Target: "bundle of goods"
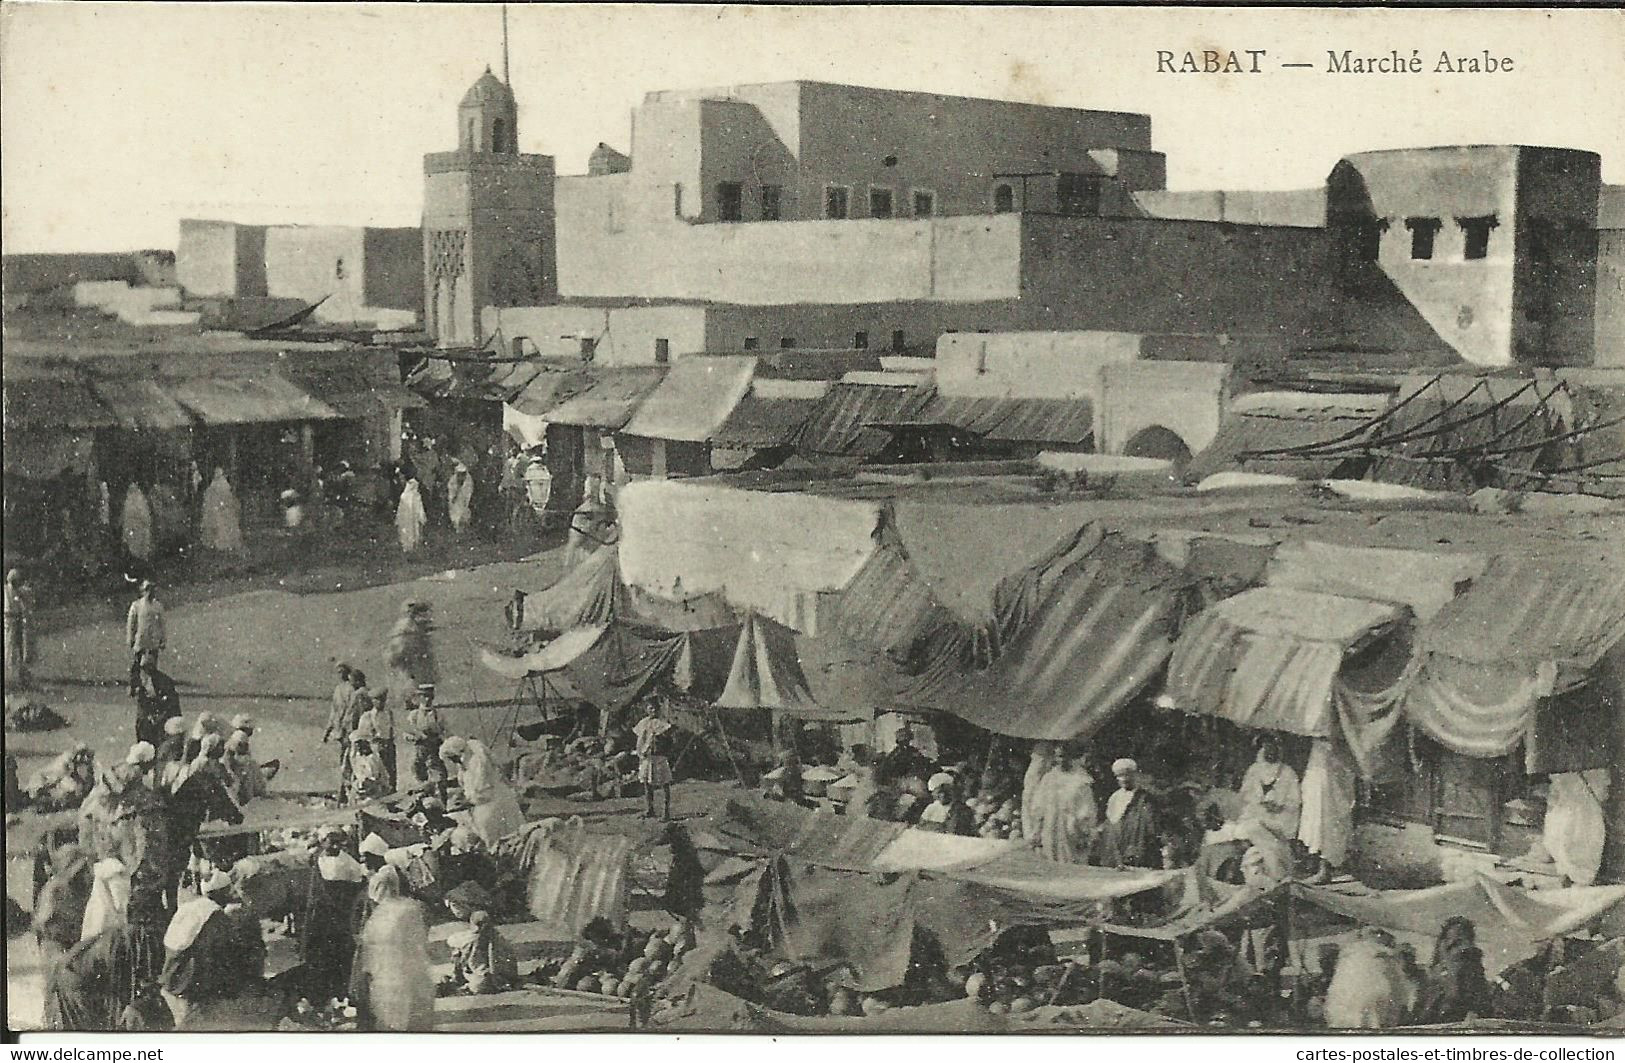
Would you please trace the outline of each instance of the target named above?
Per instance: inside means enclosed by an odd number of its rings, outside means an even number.
[[[985,764],[979,772],[973,772],[968,764],[960,773],[961,778],[975,782],[966,794],[966,802],[973,812],[977,833],[981,838],[1022,839],[1021,802],[1022,768],[1011,750],[994,747],[987,751]]]
[[[290,1032],[321,1032],[354,1030],[357,1025],[357,1010],[349,1001],[332,998],[319,1007],[315,1006],[306,998],[300,998],[294,1006],[293,1010],[280,1021],[278,1029]]]
[[[646,932],[629,927],[615,928],[605,919],[594,919],[583,931],[581,940],[567,958],[548,961],[535,973],[536,980],[557,988],[631,999],[647,996],[668,976],[674,964],[695,947],[694,929],[686,920],[679,920],[669,927]]]
[[[67,720],[38,699],[26,696],[10,695],[5,700],[7,730],[30,732],[54,730],[66,726]]]

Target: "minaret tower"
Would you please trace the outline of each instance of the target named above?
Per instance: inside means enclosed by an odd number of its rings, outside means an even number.
[[[488,67],[465,94],[458,108],[458,150],[426,154],[423,221],[426,328],[441,347],[484,345],[492,332],[481,319],[484,310],[491,307],[541,305],[557,301],[553,192],[554,160],[551,156],[518,153],[517,104],[507,80],[508,50],[504,7],[503,78],[499,80]]]

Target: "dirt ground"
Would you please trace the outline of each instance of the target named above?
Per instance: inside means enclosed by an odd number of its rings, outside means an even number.
[[[563,548],[557,544],[524,560],[493,561],[451,568],[436,566],[500,554],[490,547],[442,551],[413,561],[316,563],[291,576],[240,574],[160,590],[169,622],[169,646],[160,664],[178,683],[184,715],[190,720],[206,709],[225,719],[244,712],[256,719],[255,752],[260,761],[279,759],[283,768],[271,785],[274,794],[330,790],[337,784],[336,747],[322,743],[338,659],[366,669],[371,683],[383,680],[382,654],[386,637],[404,602],[415,597],[433,604],[437,627],[435,642],[441,674],[438,696],[454,731],[489,740],[505,735],[517,692],[513,683],[488,671],[479,663],[479,646],[504,643],[503,607],[514,587],[540,591],[562,572]],[[24,784],[32,772],[78,739],[90,744],[100,760],[121,759],[134,739],[134,706],[126,691],[128,663],[123,626],[129,599],[81,600],[39,604],[34,694],[68,721],[64,728],[36,733],[5,731],[6,751],[16,755]],[[31,937],[23,936],[7,949],[8,1013],[15,1026],[37,1024],[39,1003]],[[7,892],[26,910],[31,907],[29,865],[32,814],[26,812],[6,829]]]

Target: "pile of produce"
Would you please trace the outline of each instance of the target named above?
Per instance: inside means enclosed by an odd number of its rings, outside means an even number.
[[[694,929],[686,920],[679,920],[670,927],[646,932],[627,927],[616,930],[600,919],[589,925],[578,944],[567,958],[547,962],[537,972],[536,979],[556,988],[632,999],[649,993],[668,976],[674,964],[695,947]]]
[[[986,838],[1009,839],[1021,840],[1023,836],[1019,802],[1013,798],[1000,799],[978,795],[967,802],[975,815],[975,823],[978,836]]]
[[[1021,819],[1021,777],[1017,763],[1007,751],[988,749],[984,769],[975,777],[975,790],[967,796],[966,802],[974,814],[977,833],[980,837],[1019,840],[1024,838]],[[968,772],[962,777],[971,777]]]
[[[278,1028],[284,1031],[334,1031],[355,1030],[357,1023],[357,1009],[346,999],[331,998],[318,1008],[308,998],[299,998],[291,1013],[281,1019]]]

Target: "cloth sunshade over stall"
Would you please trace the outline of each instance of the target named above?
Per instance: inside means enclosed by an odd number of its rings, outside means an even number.
[[[965,667],[969,653],[952,629],[928,646],[918,673],[904,684],[901,701],[943,709],[995,733],[1030,739],[1067,740],[1091,735],[1129,701],[1158,673],[1174,644],[1175,632],[1186,605],[1190,581],[1180,570],[1158,557],[1150,544],[1108,536],[1098,539],[1086,535],[1034,568],[1001,585],[1004,626],[996,659],[978,671]]]
[[[715,835],[735,851],[762,858],[738,885],[735,922],[761,930],[789,958],[819,966],[847,967],[853,987],[876,992],[902,983],[921,930],[933,937],[951,966],[967,962],[1012,926],[1080,925],[1098,919],[1104,903],[1165,886],[1177,873],[1120,871],[1052,864],[1014,845],[962,838],[981,852],[950,870],[928,872],[886,854],[930,850],[898,844],[905,836],[918,833],[900,825],[789,808],[767,809],[767,801],[732,800],[710,824]]]
[[[1371,424],[1390,405],[1388,394],[1335,394],[1300,392],[1260,392],[1238,397],[1228,409],[1213,440],[1185,467],[1184,478],[1193,484],[1217,473],[1231,470],[1316,480],[1359,472],[1366,462],[1360,452],[1340,449],[1343,441],[1360,439]]]
[[[1625,637],[1625,570],[1498,555],[1466,592],[1446,605],[1419,631],[1416,676],[1404,691],[1403,712],[1413,724],[1452,751],[1475,757],[1499,757],[1524,743],[1530,772],[1572,771],[1609,765],[1610,699],[1578,696],[1599,660]]]
[[[917,380],[901,375],[895,384],[844,379],[832,385],[796,435],[796,452],[806,457],[866,459],[878,454],[887,444],[890,434],[871,425],[901,422],[918,418],[932,393],[930,388],[920,386]],[[876,378],[880,374],[865,374]]]
[[[813,698],[799,660],[795,633],[771,620],[751,612],[746,614],[735,649],[726,684],[716,703],[720,708],[746,710],[768,710],[776,714],[805,719],[845,720],[852,714],[822,709]]]
[[[947,396],[939,391],[925,406],[917,418],[923,422],[947,424],[991,440],[1013,442],[1028,442],[1077,447],[1093,437],[1093,405],[1085,399],[1059,399]]]
[[[549,588],[528,594],[524,609],[524,629],[535,632],[558,633],[583,625],[605,625],[619,620],[668,631],[703,630],[737,626],[733,611],[719,595],[710,594],[681,599],[661,598],[629,586],[621,577],[618,547],[610,546],[592,552]]]
[[[1217,602],[1189,623],[1179,637],[1168,663],[1167,694],[1178,710],[1223,717],[1237,724],[1323,738],[1337,733],[1332,688],[1347,654],[1402,621],[1407,611],[1394,604],[1267,586]]]
[[[675,688],[709,701],[719,696],[726,682],[739,627],[669,633],[619,622],[570,630],[532,655],[513,657],[483,648],[480,659],[489,670],[513,680],[543,673],[563,681],[571,691],[607,712],[620,712],[657,682],[670,682]]]

